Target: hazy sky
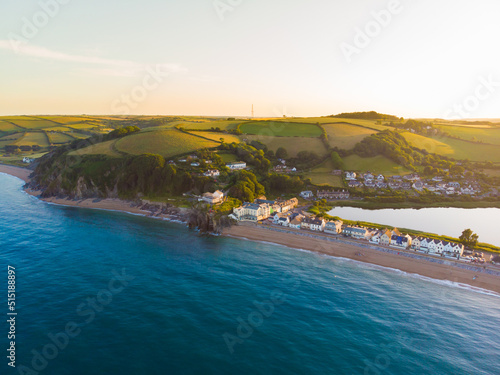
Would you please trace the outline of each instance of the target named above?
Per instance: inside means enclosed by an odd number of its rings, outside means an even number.
[[[367,0],[129,0],[2,0],[0,7],[0,114],[174,114],[197,115],[249,115],[254,103],[256,116],[273,116],[285,114],[299,116],[318,116],[348,111],[374,110],[406,117],[500,117],[500,2],[496,0],[393,0],[389,1]]]

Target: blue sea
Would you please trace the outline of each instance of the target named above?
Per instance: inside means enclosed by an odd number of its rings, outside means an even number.
[[[173,374],[500,374],[500,298],[493,293],[476,291],[391,270],[274,245],[220,237],[205,237],[180,225],[127,214],[49,205],[25,194],[20,180],[0,173],[0,269],[4,292],[0,300],[2,318],[0,374],[100,374],[112,375]],[[8,352],[7,267],[16,267],[15,368],[8,366]]]

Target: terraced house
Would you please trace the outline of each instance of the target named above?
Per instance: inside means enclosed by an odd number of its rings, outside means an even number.
[[[354,238],[361,239],[367,238],[370,232],[365,228],[347,226],[343,228],[342,233],[345,236]]]
[[[349,191],[342,189],[344,190],[334,191],[336,190],[328,191],[326,190],[317,192],[317,197],[320,199],[334,200],[343,199],[349,199],[350,195]]]
[[[315,231],[323,231],[325,226],[325,220],[320,218],[306,217],[302,220],[301,225],[301,229],[307,229]]]

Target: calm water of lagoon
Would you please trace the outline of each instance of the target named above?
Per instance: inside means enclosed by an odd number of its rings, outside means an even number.
[[[347,220],[357,220],[383,224],[396,227],[420,230],[441,235],[446,235],[455,237],[459,237],[464,229],[469,228],[479,235],[479,241],[489,243],[500,247],[500,209],[496,208],[479,208],[475,209],[453,208],[397,209],[390,209],[370,210],[358,208],[346,207],[336,207],[328,213],[331,215],[340,217]]]

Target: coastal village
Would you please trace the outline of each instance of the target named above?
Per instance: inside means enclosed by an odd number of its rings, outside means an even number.
[[[333,220],[329,221],[306,212],[299,207],[297,198],[286,200],[268,200],[264,197],[260,197],[253,202],[246,202],[240,207],[234,209],[230,217],[239,222],[250,222],[262,225],[271,225],[285,227],[290,229],[320,232],[328,235],[348,237],[355,240],[364,241],[369,244],[391,247],[402,250],[410,250],[424,254],[480,263],[485,263],[482,253],[466,252],[463,244],[418,236],[411,236],[402,232],[396,228],[377,229],[343,224],[343,220]],[[329,193],[334,196],[345,194],[342,190]],[[326,192],[321,192],[321,196],[325,196]]]
[[[251,202],[245,202],[241,207],[235,207],[229,217],[240,223],[253,223],[261,225],[283,227],[294,230],[317,232],[332,236],[342,236],[358,241],[364,241],[368,244],[391,247],[396,249],[413,251],[434,256],[450,258],[478,263],[485,263],[484,254],[466,251],[463,244],[419,236],[411,236],[402,232],[396,228],[391,228],[380,229],[350,225],[345,224],[342,220],[326,220],[322,217],[318,217],[306,211],[307,207],[300,207],[298,198],[269,200],[264,195]],[[349,198],[349,192],[345,190],[320,190],[315,193],[311,191],[304,191],[300,193],[301,198],[311,200],[315,198],[322,200],[336,200]],[[222,203],[226,197],[222,191],[218,190],[213,193],[205,193],[199,200],[212,205]]]

